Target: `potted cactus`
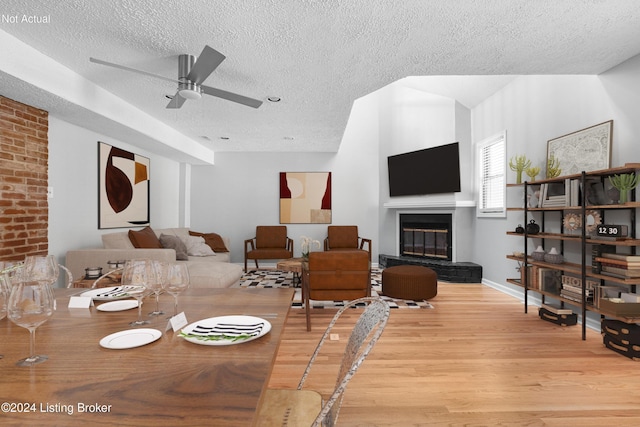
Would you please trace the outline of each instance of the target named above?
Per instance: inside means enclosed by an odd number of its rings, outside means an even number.
[[[549,178],[554,178],[559,176],[561,172],[560,163],[558,159],[557,159],[552,155],[548,158],[547,163],[547,168],[546,177]]]
[[[634,173],[629,173],[625,174],[615,175],[609,177],[610,183],[620,192],[619,201],[622,204],[626,203],[628,199],[628,192],[633,189],[638,185],[640,177]]]
[[[531,181],[535,181],[536,176],[538,175],[541,169],[541,168],[537,166],[533,166],[528,168],[524,172],[530,177]]]
[[[522,172],[531,166],[531,161],[526,158],[526,156],[522,155],[521,156],[517,155],[515,158],[511,158],[509,162],[510,169],[516,172],[516,183],[522,183]]]

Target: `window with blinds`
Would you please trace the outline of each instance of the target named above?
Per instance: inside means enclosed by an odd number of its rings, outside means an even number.
[[[478,161],[479,178],[478,204],[477,217],[506,217],[505,168],[505,161],[506,132],[502,132],[478,143],[476,153]]]

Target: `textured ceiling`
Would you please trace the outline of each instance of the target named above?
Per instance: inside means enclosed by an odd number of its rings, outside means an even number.
[[[35,1],[0,0],[0,12],[3,16],[24,15],[49,16],[49,23],[35,24],[1,22],[0,28],[122,99],[214,151],[337,151],[354,100],[406,76],[477,76],[468,84],[456,84],[449,79],[443,87],[433,87],[439,80],[406,79],[411,87],[451,96],[470,107],[495,91],[506,80],[479,76],[535,74],[598,74],[640,53],[640,3],[636,0],[457,0],[340,0],[186,0],[180,1],[130,0],[110,1],[88,0]],[[209,96],[187,103],[179,110],[166,110],[166,95],[175,93],[175,85],[169,82],[90,63],[90,56],[172,78],[177,78],[177,55],[184,53],[198,55],[206,43],[228,57],[208,78],[205,84],[266,101],[259,110]],[[66,102],[38,93],[39,107],[89,128],[100,129],[109,125]],[[0,94],[27,99],[33,88],[0,76]],[[268,96],[281,96],[280,103],[266,102]]]

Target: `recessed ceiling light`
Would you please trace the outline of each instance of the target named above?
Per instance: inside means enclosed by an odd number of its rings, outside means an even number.
[[[283,138],[283,139],[288,140],[294,140],[294,137],[286,136],[284,137]]]
[[[230,138],[226,136],[221,136],[220,139],[223,140],[229,140]]]
[[[271,96],[267,97],[267,100],[274,103],[282,101],[281,100],[281,98],[277,96]]]

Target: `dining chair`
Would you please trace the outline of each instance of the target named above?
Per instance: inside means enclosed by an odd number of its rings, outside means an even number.
[[[390,307],[381,297],[366,297],[351,301],[339,310],[333,318],[324,333],[310,359],[298,385],[297,389],[266,389],[264,400],[258,414],[257,425],[265,427],[272,426],[334,426],[337,419],[347,385],[379,339],[386,325],[390,315]],[[333,328],[343,313],[355,307],[366,306],[356,323],[347,342],[334,389],[328,399],[324,400],[322,395],[316,391],[303,388],[307,378],[324,342],[330,337]]]
[[[362,250],[368,252],[370,259],[371,257],[371,239],[365,238],[359,236],[358,227],[355,225],[332,225],[327,227],[327,236],[324,240],[324,251],[331,251]]]
[[[59,268],[65,272],[67,281],[66,282],[66,287],[68,288],[72,287],[73,283],[73,276],[71,272],[68,268],[63,265],[59,264]]]
[[[247,263],[249,259],[253,259],[257,270],[258,267],[258,260],[265,259],[269,260],[293,258],[293,240],[287,236],[287,226],[257,226],[255,237],[245,240],[244,251],[244,271],[247,272]]]

